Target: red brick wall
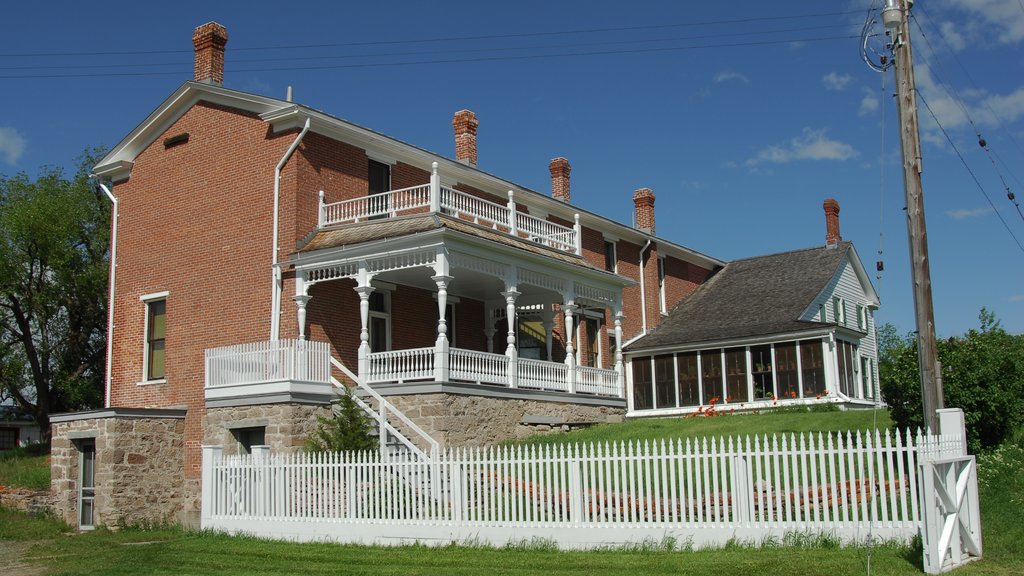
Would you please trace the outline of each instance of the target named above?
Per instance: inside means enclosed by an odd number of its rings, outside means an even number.
[[[198,477],[202,418],[204,414],[204,348],[268,339],[271,284],[271,227],[274,166],[296,134],[269,135],[266,124],[254,115],[201,102],[187,112],[137,157],[130,179],[115,186],[114,191],[120,201],[114,329],[111,339],[113,354],[111,405],[131,407],[161,407],[185,405],[189,408],[185,426],[187,477]],[[146,306],[138,299],[142,295],[167,290],[166,383],[141,386]],[[188,132],[189,142],[165,149],[163,139]]]

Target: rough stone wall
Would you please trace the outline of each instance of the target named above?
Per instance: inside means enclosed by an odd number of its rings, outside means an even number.
[[[51,451],[51,486],[54,514],[73,526],[78,526],[79,451],[71,434],[95,432],[96,456],[95,487],[95,525],[127,525],[181,520],[184,491],[184,420],[165,418],[115,418],[83,420],[54,424]]]
[[[524,437],[539,431],[560,431],[562,426],[532,426],[523,423],[523,416],[539,416],[554,417],[567,424],[584,423],[620,422],[625,412],[622,408],[509,398],[494,398],[443,393],[388,396],[388,400],[439,442],[442,448],[491,445],[508,439]]]
[[[228,426],[250,422],[240,427],[266,426],[265,441],[273,453],[302,451],[306,439],[317,427],[317,415],[325,416],[329,415],[329,407],[297,404],[263,405],[217,408],[208,408],[205,420],[205,430],[204,445],[222,445],[225,455],[238,455],[238,443]]]

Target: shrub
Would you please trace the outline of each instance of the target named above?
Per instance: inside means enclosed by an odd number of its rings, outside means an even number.
[[[373,450],[377,448],[377,439],[371,434],[372,428],[370,419],[354,400],[351,389],[347,389],[333,405],[331,417],[317,416],[318,426],[316,431],[307,439],[305,448],[307,452],[332,452]]]
[[[938,355],[942,366],[944,402],[947,407],[957,407],[964,411],[969,449],[973,453],[998,446],[1012,435],[1014,429],[1024,423],[1024,336],[1007,334],[1000,326],[994,315],[983,308],[979,314],[980,330],[971,329],[964,335],[938,341]],[[921,404],[916,339],[911,334],[900,338],[890,324],[879,330],[880,360],[879,365],[882,394],[890,408],[893,421],[900,427],[921,428],[923,421]]]

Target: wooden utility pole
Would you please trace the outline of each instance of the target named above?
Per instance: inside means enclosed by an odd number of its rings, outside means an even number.
[[[908,0],[887,0],[883,20],[891,35],[897,93],[896,97],[899,116],[904,184],[916,323],[922,403],[925,426],[933,432],[938,432],[937,409],[943,408],[943,394],[937,354],[928,250],[921,176],[922,169],[919,128],[916,101],[916,92],[908,18],[909,11]]]

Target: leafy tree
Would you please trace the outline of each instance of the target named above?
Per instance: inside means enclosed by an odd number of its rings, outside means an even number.
[[[346,389],[345,393],[334,403],[332,417],[317,416],[318,428],[306,441],[306,452],[317,452],[368,451],[377,449],[377,439],[371,435],[371,423],[369,418],[363,410],[356,404],[350,389]]]
[[[75,175],[67,179],[60,168],[44,167],[34,181],[24,172],[11,177],[0,176],[0,351],[0,401],[11,399],[34,418],[48,438],[50,413],[97,407],[102,401],[105,362],[110,204],[87,175],[101,151],[85,150]]]
[[[1024,336],[1007,334],[992,313],[983,308],[979,315],[980,329],[971,329],[964,335],[938,341],[938,353],[942,368],[945,406],[961,408],[964,412],[969,448],[973,453],[997,446],[1012,435],[1015,429],[1024,425]],[[899,338],[893,325],[886,325],[879,329],[880,359],[879,363],[882,393],[890,407],[893,420],[900,426],[920,427],[923,419],[921,405],[916,340],[911,334]]]

